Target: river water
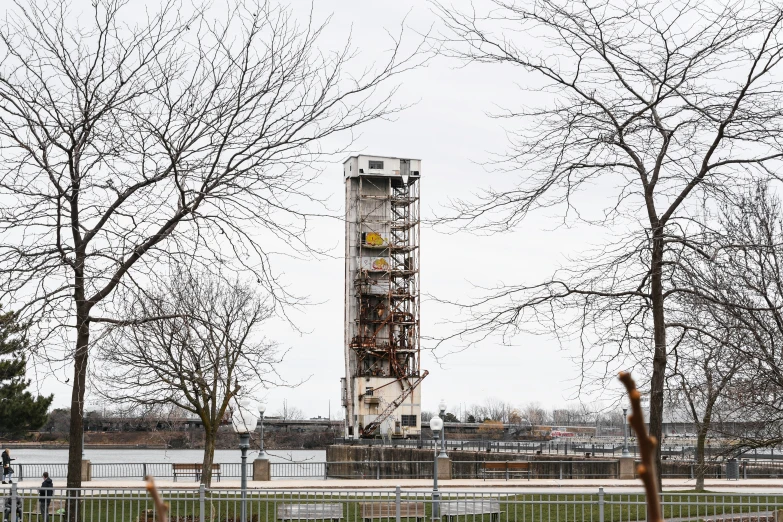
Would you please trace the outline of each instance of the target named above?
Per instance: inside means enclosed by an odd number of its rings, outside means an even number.
[[[187,449],[86,449],[84,458],[96,464],[121,463],[200,463],[203,458],[203,450]],[[13,464],[57,464],[68,463],[68,449],[28,449],[10,449],[12,459],[16,459]],[[266,452],[271,462],[324,462],[326,458],[326,450],[274,450]],[[215,450],[214,463],[241,463],[241,454],[239,449],[233,450]],[[258,457],[258,450],[248,451],[248,462]]]

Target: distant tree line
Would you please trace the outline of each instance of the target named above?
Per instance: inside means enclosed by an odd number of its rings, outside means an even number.
[[[518,405],[495,398],[487,398],[481,403],[468,405],[463,411],[456,413],[447,410],[443,418],[448,422],[480,423],[490,421],[514,425],[539,426],[543,425],[562,426],[599,426],[613,430],[621,430],[623,425],[623,416],[621,411],[615,408],[597,409],[590,409],[580,404],[574,404],[559,408],[546,408],[536,402],[527,403]],[[437,412],[422,411],[422,423],[428,422]]]

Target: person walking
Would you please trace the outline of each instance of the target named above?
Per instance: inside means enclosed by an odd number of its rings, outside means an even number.
[[[43,472],[43,481],[40,489],[39,490],[39,513],[43,515],[43,521],[48,522],[48,515],[49,507],[53,493],[53,484],[52,480],[49,476],[48,472]]]
[[[12,482],[11,477],[13,470],[11,466],[11,461],[15,460],[10,457],[10,451],[7,447],[2,454],[3,474],[2,480],[2,484],[8,484]]]

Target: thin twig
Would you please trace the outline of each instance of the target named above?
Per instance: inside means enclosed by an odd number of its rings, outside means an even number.
[[[168,515],[169,507],[163,500],[159,493],[152,476],[145,477],[147,490],[150,494],[156,507],[156,514],[157,522],[168,522],[169,518]]]
[[[648,522],[663,522],[656,478],[656,470],[654,461],[655,449],[658,442],[654,436],[648,436],[641,404],[641,395],[636,386],[635,382],[629,373],[620,371],[619,378],[627,389],[632,411],[628,419],[637,436],[642,462],[637,465],[636,470],[645,487],[648,510]]]

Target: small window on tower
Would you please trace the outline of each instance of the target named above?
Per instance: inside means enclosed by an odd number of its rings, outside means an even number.
[[[403,415],[405,414],[401,415],[401,426],[416,427],[417,425],[417,416],[415,415]]]
[[[373,397],[373,388],[371,387],[367,387],[365,390],[365,396],[371,397],[372,395]]]
[[[379,161],[369,160],[369,169],[374,169],[381,170],[385,167],[383,161]]]

